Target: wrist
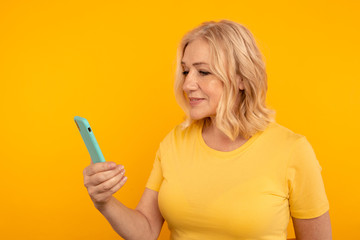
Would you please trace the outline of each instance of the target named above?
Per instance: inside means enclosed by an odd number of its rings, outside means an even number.
[[[114,201],[116,200],[112,195],[106,202],[100,203],[94,203],[95,208],[99,211],[101,212],[105,212],[109,209],[114,205]]]

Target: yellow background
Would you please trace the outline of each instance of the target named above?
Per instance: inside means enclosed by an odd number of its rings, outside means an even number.
[[[115,239],[116,235],[109,225],[93,206],[82,183],[82,171],[88,164],[90,159],[72,118],[77,114],[89,120],[106,159],[126,166],[128,182],[115,196],[128,206],[135,207],[145,186],[159,142],[174,126],[182,121],[184,115],[175,102],[172,89],[177,45],[183,34],[204,21],[211,20],[230,19],[244,24],[253,32],[266,59],[269,80],[268,105],[277,111],[277,121],[295,132],[305,135],[313,146],[323,170],[322,174],[329,200],[334,239],[349,239],[359,235],[360,220],[359,163],[360,57],[360,4],[357,0],[327,1],[226,1],[82,1],[1,1],[0,4],[0,179],[0,239]],[[167,239],[169,232],[164,226],[160,239]],[[295,235],[289,225],[289,238]]]

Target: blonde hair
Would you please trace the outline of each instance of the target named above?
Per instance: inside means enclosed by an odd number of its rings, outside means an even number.
[[[223,20],[218,22],[206,22],[186,34],[181,41],[178,50],[177,58],[176,77],[174,87],[176,100],[188,117],[182,125],[185,128],[193,124],[209,124],[209,118],[198,120],[196,121],[190,118],[189,111],[189,104],[186,100],[182,87],[184,82],[185,77],[182,73],[182,68],[181,63],[185,49],[190,42],[200,38],[204,40],[209,44],[211,60],[210,67],[211,71],[223,82],[224,90],[216,112],[216,126],[233,141],[240,135],[245,138],[249,138],[258,131],[263,131],[270,122],[274,122],[275,111],[271,110],[266,107],[267,78],[264,61],[252,34],[247,28],[240,24],[227,20]],[[244,90],[240,90],[238,81],[239,77],[243,80],[244,86]],[[236,99],[240,99],[240,105]]]

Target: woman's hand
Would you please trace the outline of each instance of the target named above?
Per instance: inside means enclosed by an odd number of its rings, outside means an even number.
[[[157,239],[160,233],[164,221],[158,207],[158,192],[146,188],[136,210],[130,209],[124,205],[114,197],[112,195],[120,189],[125,183],[127,179],[124,175],[125,172],[124,167],[113,162],[103,162],[99,163],[91,164],[83,170],[84,180],[84,184],[95,206],[108,221],[116,232],[125,239],[147,240],[152,239]]]
[[[118,191],[125,183],[128,177],[124,176],[125,171],[124,166],[115,164],[114,162],[102,162],[98,163],[92,164],[85,168],[83,172],[84,178],[84,184],[96,208],[98,209],[102,207],[108,203],[114,193]]]

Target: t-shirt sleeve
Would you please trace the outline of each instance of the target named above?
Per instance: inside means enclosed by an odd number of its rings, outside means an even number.
[[[161,164],[161,159],[160,148],[159,148],[156,154],[156,156],[153,164],[153,168],[151,172],[147,182],[146,187],[155,191],[159,191],[161,184],[163,180],[163,176]]]
[[[321,173],[322,169],[317,159],[313,148],[304,136],[303,136],[295,142],[289,161],[287,172],[287,180],[289,192],[289,197],[290,213],[292,217],[302,219],[308,219],[318,217],[320,216],[329,210],[329,203],[327,198]]]

